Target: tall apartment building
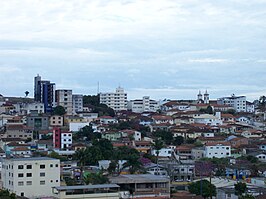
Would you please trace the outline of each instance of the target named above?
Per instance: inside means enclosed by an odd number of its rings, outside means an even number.
[[[61,90],[56,90],[55,95],[55,102],[56,106],[60,106],[64,107],[67,115],[72,115],[73,111],[73,101],[72,90],[67,90],[59,89]]]
[[[126,110],[127,110],[127,93],[125,93],[123,88],[119,87],[118,87],[114,93],[100,93],[100,102],[101,104],[105,104],[109,107],[115,110],[115,111]]]
[[[246,112],[247,108],[246,110],[247,103],[246,102],[246,96],[235,96],[234,94],[230,97],[225,97],[217,99],[217,104],[228,105],[232,107],[236,112]]]
[[[132,111],[133,112],[139,113],[146,112],[155,112],[160,109],[159,103],[158,101],[152,100],[151,100],[149,96],[144,96],[143,99],[131,100],[128,103],[128,109]]]
[[[46,157],[34,157],[30,158],[19,158],[3,159],[2,166],[2,170],[1,174],[2,176],[3,188],[4,188],[17,195],[26,197],[30,198],[49,197],[53,196],[52,187],[60,186],[60,160]]]
[[[52,112],[52,109],[54,105],[55,95],[55,83],[51,83],[50,81],[44,80],[41,79],[41,76],[37,75],[34,79],[34,100],[37,102],[43,103],[44,105],[44,111],[45,113]]]
[[[79,94],[73,94],[73,113],[76,114],[83,111],[83,95]]]

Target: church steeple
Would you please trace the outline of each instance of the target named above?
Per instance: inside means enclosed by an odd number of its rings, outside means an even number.
[[[207,89],[204,95],[204,104],[209,104],[209,95]]]

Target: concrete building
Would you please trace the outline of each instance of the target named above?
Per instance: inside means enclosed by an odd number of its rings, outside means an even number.
[[[234,94],[230,97],[224,97],[217,99],[217,104],[225,105],[229,105],[230,106],[237,112],[246,112],[247,110],[246,96],[235,96]]]
[[[39,115],[40,114],[44,113],[44,103],[36,102],[32,103],[20,103],[14,104],[15,110],[18,115],[25,115],[29,114],[33,111],[37,111]]]
[[[73,97],[73,114],[75,114],[79,113],[83,111],[83,95],[79,94],[73,94],[72,99]]]
[[[7,124],[6,127],[6,137],[11,138],[20,138],[24,139],[31,138],[32,140],[33,136],[33,130],[30,128],[22,124]]]
[[[2,173],[1,171],[2,177],[3,187],[11,192],[15,193],[16,195],[30,198],[46,197],[53,196],[52,187],[60,186],[60,160],[51,158],[43,157],[36,157],[34,158],[19,158],[3,159],[2,168]]]
[[[53,146],[55,149],[64,150],[68,150],[72,145],[72,133],[70,132],[63,132],[60,128],[56,127],[54,127],[53,130]]]
[[[31,113],[31,114],[27,116],[27,126],[33,129],[34,130],[48,130],[49,128],[49,116],[44,114],[42,115],[37,114],[39,113]]]
[[[52,112],[53,106],[54,108],[55,94],[55,83],[51,83],[50,81],[44,80],[41,79],[41,76],[37,75],[34,79],[34,100],[37,102],[43,103],[44,105],[44,111],[45,113],[50,112]]]
[[[50,126],[63,126],[64,124],[64,117],[59,115],[54,115],[50,117]]]
[[[142,99],[132,100],[131,99],[128,103],[128,109],[132,111],[133,112],[139,113],[146,112],[155,112],[160,109],[159,101],[151,100],[149,96],[144,96]]]
[[[54,187],[53,190],[53,197],[57,199],[97,199],[119,199],[121,194],[119,192],[119,186],[116,184],[101,184],[97,185],[89,185],[69,186],[62,186]]]
[[[206,143],[204,149],[204,156],[208,158],[223,158],[230,157],[231,155],[231,147],[230,143],[226,142],[213,142],[211,143]]]
[[[118,87],[115,92],[111,93],[100,93],[100,102],[101,104],[105,104],[109,107],[116,111],[127,110],[127,93],[125,93],[123,88],[119,87]]]
[[[63,90],[59,89],[61,90],[56,90],[55,101],[56,106],[60,106],[64,107],[67,115],[72,115],[73,111],[73,101],[72,90]]]

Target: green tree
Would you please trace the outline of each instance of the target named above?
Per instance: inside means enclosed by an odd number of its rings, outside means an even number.
[[[206,109],[206,113],[209,114],[213,114],[214,112],[213,113],[213,108],[209,105]]]
[[[77,150],[73,156],[73,159],[78,161],[78,165],[80,168],[80,179],[82,183],[83,181],[83,173],[84,167],[86,163],[87,159],[87,149],[79,149],[81,150]]]
[[[131,174],[133,174],[137,172],[143,172],[144,169],[142,164],[139,160],[139,157],[137,156],[129,156],[127,160],[123,165],[123,168],[129,168],[130,175]]]
[[[85,178],[83,179],[85,184],[104,184],[109,183],[109,180],[107,176],[103,175],[103,173],[102,172],[99,172],[95,173],[89,173],[83,177]]]
[[[211,196],[216,196],[217,192],[216,191],[216,187],[208,181],[206,180],[199,180],[199,181],[191,183],[188,188],[190,193],[192,193],[198,195],[202,195],[203,198],[207,198]]]
[[[3,199],[16,199],[16,195],[13,193],[11,193],[7,190],[0,190],[0,198]]]
[[[234,184],[235,194],[238,196],[242,196],[247,190],[247,188],[246,183],[241,182],[237,182],[239,183]]]
[[[239,199],[255,199],[255,197],[249,194],[245,194],[245,195],[239,197]]]
[[[260,97],[259,100],[259,107],[261,110],[265,111],[266,107],[266,95],[265,97],[264,95]]]
[[[60,159],[60,161],[66,161],[67,159],[67,158],[58,154],[57,152],[53,151],[47,156],[49,157],[57,159]]]
[[[180,145],[184,143],[184,137],[182,136],[178,136],[174,138],[173,144],[176,145]]]
[[[154,134],[157,138],[161,138],[165,143],[165,144],[170,145],[173,141],[173,134],[169,131],[159,130],[154,133]]]
[[[64,107],[62,106],[56,106],[54,109],[52,114],[54,115],[58,115],[63,116],[66,112]]]

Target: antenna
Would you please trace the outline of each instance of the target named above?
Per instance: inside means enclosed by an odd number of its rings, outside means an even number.
[[[99,86],[100,88],[99,82],[98,80],[97,85],[97,94],[99,94],[99,88],[100,90]]]

